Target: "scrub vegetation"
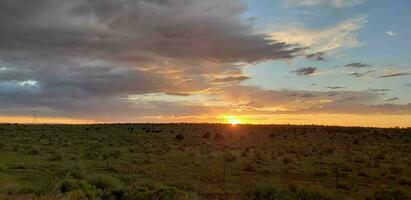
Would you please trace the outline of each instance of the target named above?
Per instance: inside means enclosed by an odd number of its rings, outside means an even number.
[[[392,128],[388,129],[375,128],[321,126],[198,124],[107,124],[85,125],[30,125],[2,124],[0,128],[0,199],[23,200],[73,199],[170,200],[224,199],[285,200],[331,200],[335,199],[360,200],[411,200],[411,129]]]

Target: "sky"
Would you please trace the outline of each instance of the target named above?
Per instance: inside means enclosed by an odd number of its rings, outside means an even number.
[[[198,122],[274,124],[315,124],[348,126],[411,127],[411,11],[411,0],[390,1],[386,0],[149,0],[39,0],[35,1],[17,0],[1,0],[0,5],[0,122],[11,123],[61,123]]]

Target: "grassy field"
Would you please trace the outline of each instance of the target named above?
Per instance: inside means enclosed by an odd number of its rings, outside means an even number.
[[[133,124],[111,125],[23,125],[5,124],[0,126],[0,199],[174,199],[299,199],[303,200],[318,199],[398,199],[405,200],[410,199],[411,185],[411,129],[345,128],[341,127],[272,125],[267,126],[247,125],[199,124]]]

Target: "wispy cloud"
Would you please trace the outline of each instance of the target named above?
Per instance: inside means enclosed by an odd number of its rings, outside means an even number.
[[[360,17],[349,20],[344,21],[340,23],[335,26],[327,28],[320,30],[309,29],[302,27],[294,26],[288,27],[284,27],[278,31],[274,31],[270,34],[270,38],[292,44],[296,44],[309,48],[306,51],[306,55],[315,55],[319,52],[325,53],[329,53],[339,49],[346,48],[351,48],[358,47],[360,43],[357,38],[357,31],[360,30],[367,21],[365,18]]]
[[[384,92],[391,91],[391,89],[370,89],[370,91],[377,92]]]
[[[399,98],[397,97],[394,97],[390,98],[386,98],[385,101],[387,101],[387,102],[399,100]]]
[[[245,76],[227,76],[229,77],[217,78],[212,81],[215,83],[219,83],[234,82],[242,81],[250,79],[249,77]]]
[[[396,36],[397,34],[397,33],[389,30],[390,31],[388,31],[385,33],[389,36]]]
[[[295,73],[296,75],[305,76],[314,74],[316,72],[316,68],[314,67],[304,67],[302,68],[301,68],[291,71],[291,73]]]
[[[378,78],[386,78],[395,77],[404,76],[411,75],[411,73],[407,72],[391,72],[393,73],[388,73],[384,75],[379,76]]]
[[[349,75],[354,77],[358,77],[356,78],[361,77],[365,75],[362,73],[356,72],[352,72],[347,75]]]
[[[327,86],[326,88],[334,90],[343,89],[346,87],[340,86]]]
[[[323,52],[317,52],[315,53],[309,54],[305,56],[306,58],[306,59],[318,61],[325,61],[326,59],[324,57],[325,53]]]
[[[346,67],[359,68],[369,67],[372,65],[357,62],[355,63],[350,63],[344,66]]]
[[[366,1],[367,0],[286,0],[286,3],[289,5],[302,6],[327,6],[331,7],[338,8],[348,7],[360,4]]]

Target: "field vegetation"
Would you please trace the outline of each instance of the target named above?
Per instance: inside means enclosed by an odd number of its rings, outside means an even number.
[[[190,124],[117,124],[75,125],[30,125],[2,124],[0,128],[0,199],[31,199],[35,200],[62,199],[110,199],[175,200],[218,199],[293,200],[330,200],[334,199],[361,200],[411,200],[411,129],[392,128],[388,129],[374,128],[320,126],[262,125]]]

